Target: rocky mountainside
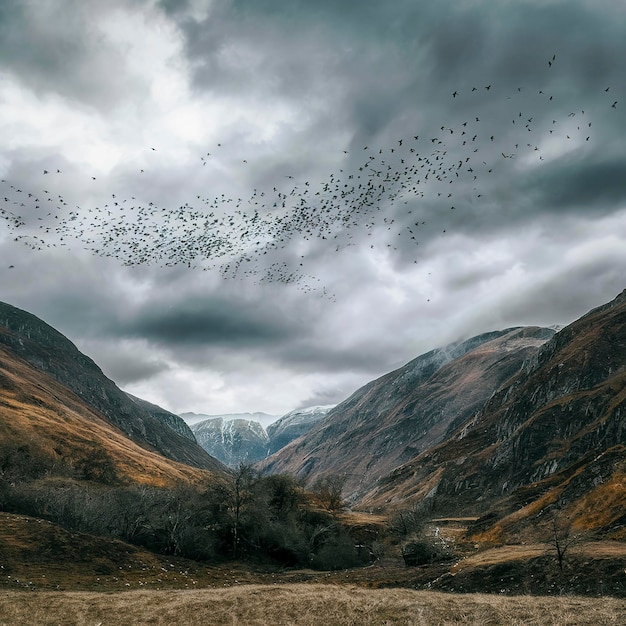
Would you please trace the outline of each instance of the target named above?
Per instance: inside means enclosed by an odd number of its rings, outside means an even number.
[[[267,457],[270,443],[269,438],[264,428],[257,422],[253,420],[237,419],[228,420],[221,417],[216,417],[192,425],[191,429],[199,445],[211,455],[229,467],[237,467],[240,463],[251,464]]]
[[[363,498],[362,504],[370,507],[412,503],[424,505],[436,515],[486,515],[477,528],[486,536],[497,539],[515,532],[529,532],[549,517],[543,513],[549,507],[556,508],[577,528],[612,528],[620,536],[626,535],[626,339],[626,289],[613,301],[595,309],[559,332],[526,362],[523,368],[491,397],[484,407],[441,443],[428,449],[386,476]]]
[[[331,407],[318,407],[294,410],[268,425],[266,430],[256,417],[266,421],[273,417],[263,413],[255,413],[233,414],[221,416],[208,416],[199,423],[194,420],[201,414],[189,413],[180,415],[191,424],[190,428],[198,443],[212,456],[231,467],[236,467],[241,463],[249,464],[259,462],[310,430],[314,425],[324,417]]]
[[[475,414],[502,384],[520,371],[523,363],[535,355],[543,344],[555,334],[553,330],[535,327],[522,327],[488,333],[424,354],[398,369],[366,385],[333,409],[304,436],[292,442],[260,465],[269,472],[287,472],[310,482],[327,474],[338,474],[345,478],[344,496],[355,499],[396,467],[444,440],[464,422]]]
[[[134,442],[97,410],[51,376],[38,370],[0,342],[0,487],[26,480],[44,478],[50,482],[59,477],[113,484],[140,484],[158,486],[173,486],[181,483],[205,481],[207,472],[166,458],[155,450],[151,450]],[[212,460],[212,468],[222,474],[224,467]]]
[[[127,392],[125,392],[128,397],[139,406],[145,410],[155,418],[179,434],[196,443],[196,439],[191,429],[181,417],[164,409],[157,405],[137,397]]]
[[[273,454],[294,440],[310,431],[316,423],[322,420],[334,405],[332,406],[317,406],[301,409],[297,409],[288,413],[275,422],[269,425],[266,430],[270,441],[269,454]]]
[[[0,346],[4,346],[10,353],[24,360],[37,370],[51,377],[71,391],[135,442],[149,449],[157,451],[167,458],[205,469],[217,469],[220,465],[187,436],[181,435],[130,398],[113,383],[90,358],[81,353],[65,336],[35,316],[5,303],[0,303]]]

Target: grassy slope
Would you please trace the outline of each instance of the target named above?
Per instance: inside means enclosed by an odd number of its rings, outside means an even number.
[[[45,464],[63,464],[89,461],[95,454],[106,455],[115,468],[115,472],[123,482],[148,484],[156,486],[171,486],[178,482],[206,480],[211,474],[167,459],[158,453],[139,446],[87,404],[61,384],[45,374],[38,371],[0,345],[0,445],[4,451],[27,447],[29,457],[40,456]]]

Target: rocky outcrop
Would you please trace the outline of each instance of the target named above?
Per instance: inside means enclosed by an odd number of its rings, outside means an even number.
[[[125,392],[128,397],[139,406],[147,411],[151,415],[162,423],[170,428],[182,436],[196,443],[196,439],[190,428],[181,417],[164,409],[157,405],[137,397],[127,392]]]

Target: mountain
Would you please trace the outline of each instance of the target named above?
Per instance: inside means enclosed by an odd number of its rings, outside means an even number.
[[[29,371],[30,380],[41,374],[50,377],[77,396],[91,410],[84,415],[96,414],[113,425],[134,442],[148,450],[157,451],[166,458],[204,469],[217,470],[222,467],[188,436],[183,436],[154,416],[139,403],[131,399],[112,382],[90,358],[81,353],[71,341],[36,316],[5,303],[0,303],[0,345],[6,358],[14,362],[16,358],[30,365],[37,373]],[[14,381],[10,384],[19,386],[19,381]]]
[[[264,413],[255,413],[233,414],[221,416],[208,416],[205,420],[198,422],[193,421],[201,414],[187,413],[180,415],[191,424],[191,431],[200,445],[211,455],[230,467],[237,467],[240,463],[251,464],[261,461],[293,440],[307,432],[320,420],[324,417],[331,407],[318,406],[292,411],[269,424],[266,430],[255,417],[259,417],[265,421],[269,418],[275,420],[275,416],[270,416]]]
[[[135,483],[157,486],[172,486],[179,483],[201,481],[206,472],[166,458],[155,450],[135,442],[96,409],[48,374],[41,372],[0,342],[0,486],[33,478],[46,477],[49,481],[58,476],[98,482],[130,484]],[[209,469],[221,472],[225,468],[207,456]],[[0,328],[0,335],[5,331]]]
[[[549,523],[548,510],[556,511],[576,529],[611,529],[617,537],[626,537],[626,318],[626,289],[613,301],[595,309],[557,333],[475,414],[438,445],[432,446],[382,478],[361,500],[362,506],[425,505],[435,515],[483,515],[474,530],[480,537],[498,540],[515,535],[519,537]]]
[[[146,411],[152,416],[182,436],[196,443],[196,439],[192,431],[184,420],[179,416],[166,410],[159,406],[137,397],[127,392],[125,392],[128,397],[139,406]]]
[[[297,409],[290,412],[268,426],[266,430],[270,440],[269,455],[273,454],[294,440],[310,431],[315,424],[325,417],[334,405],[329,406],[317,406],[301,409]]]
[[[211,455],[229,467],[236,467],[241,463],[250,464],[260,460],[266,458],[269,448],[269,438],[264,428],[257,421],[244,419],[225,419],[221,417],[215,417],[192,425],[191,429],[200,446]]]
[[[344,496],[354,500],[394,469],[420,453],[443,441],[464,422],[478,411],[495,391],[508,379],[519,372],[522,364],[536,354],[541,346],[555,334],[553,330],[535,327],[519,327],[483,334],[465,341],[426,353],[398,369],[364,386],[333,409],[305,435],[294,441],[260,464],[268,472],[286,472],[310,482],[325,475],[334,474],[345,478]]]

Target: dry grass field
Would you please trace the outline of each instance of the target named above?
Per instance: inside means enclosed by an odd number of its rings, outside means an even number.
[[[626,623],[626,601],[609,598],[502,596],[479,594],[463,595],[401,589],[365,589],[354,586],[293,584],[289,585],[243,585],[231,588],[184,591],[133,591],[117,593],[73,592],[1,592],[0,597],[0,626],[22,624],[101,626],[140,625],[171,626],[192,624],[218,626],[306,626],[429,625],[455,625],[478,624],[482,626],[513,625],[561,626],[570,625],[620,625]]]

